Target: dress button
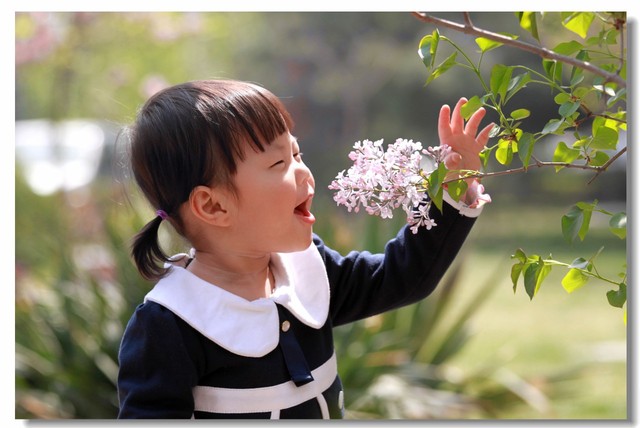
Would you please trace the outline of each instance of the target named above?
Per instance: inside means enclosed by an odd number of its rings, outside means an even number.
[[[281,328],[283,332],[287,332],[290,328],[290,322],[287,320],[286,320],[282,323]]]

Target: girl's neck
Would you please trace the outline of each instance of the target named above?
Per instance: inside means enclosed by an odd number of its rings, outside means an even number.
[[[241,257],[233,259],[204,252],[197,251],[193,260],[187,268],[190,272],[202,279],[231,293],[250,301],[270,296],[275,286],[275,280],[269,266],[270,257],[268,255],[261,257]]]

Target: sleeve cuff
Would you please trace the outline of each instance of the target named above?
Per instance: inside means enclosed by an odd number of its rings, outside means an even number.
[[[449,195],[447,191],[443,191],[443,200],[451,206],[459,211],[460,214],[466,217],[475,218],[479,216],[482,212],[484,207],[483,205],[479,205],[479,206],[475,208],[471,208],[463,202],[457,202]]]

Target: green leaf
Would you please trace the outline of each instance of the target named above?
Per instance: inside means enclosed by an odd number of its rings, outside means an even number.
[[[580,258],[576,258],[571,264],[569,267],[572,268],[581,269],[591,271],[591,266],[590,268],[591,262],[581,257]]]
[[[571,95],[567,93],[563,92],[559,92],[554,98],[554,102],[559,105],[561,105],[570,101],[571,99]]]
[[[553,159],[554,162],[560,162],[570,164],[579,157],[581,152],[579,149],[570,148],[563,142],[559,142],[554,152]],[[555,168],[556,172],[565,167],[563,166],[556,166]]]
[[[578,203],[571,208],[568,213],[563,216],[561,220],[562,232],[564,237],[567,242],[572,243],[578,236],[583,241],[589,229],[591,217],[595,204]]]
[[[583,99],[588,93],[592,91],[592,89],[588,87],[583,86],[574,89],[573,94],[574,97],[579,99]]]
[[[564,288],[569,294],[585,285],[589,279],[589,276],[583,273],[580,269],[572,268],[562,279],[561,283]]]
[[[583,81],[585,77],[584,74],[584,70],[583,70],[578,67],[574,67],[572,71],[570,82],[569,84],[573,87],[577,85]]]
[[[592,139],[592,137],[584,137],[586,138],[582,138],[574,142],[572,145],[573,148],[583,148],[587,146],[589,146],[588,145]]]
[[[531,156],[532,156],[535,143],[535,138],[533,134],[525,132],[521,136],[518,141],[518,154],[522,163],[525,167],[528,166]]]
[[[587,230],[589,230],[589,224],[591,220],[591,216],[592,210],[587,210],[581,209],[578,205],[574,205],[569,211],[569,212],[562,216],[562,234],[567,242],[572,243],[578,236],[583,240]],[[585,229],[586,224],[586,231]]]
[[[615,214],[610,218],[609,225],[610,231],[621,239],[626,239],[626,229],[627,217],[625,212],[620,212]]]
[[[461,108],[461,113],[464,119],[468,120],[471,115],[481,107],[483,106],[483,102],[481,98],[475,95],[474,94]]]
[[[567,242],[572,243],[578,235],[579,231],[581,227],[583,218],[583,211],[574,206],[569,212],[562,217],[561,222],[562,232],[564,237]]]
[[[513,284],[513,292],[515,293],[518,286],[518,280],[525,267],[527,261],[527,257],[522,249],[518,248],[515,253],[516,254],[511,255],[511,259],[518,259],[518,263],[515,263],[511,268],[511,281]]]
[[[513,156],[513,142],[509,140],[500,140],[495,156],[497,161],[503,165],[508,165],[512,162]]]
[[[493,40],[481,37],[480,38],[476,38],[475,41],[478,46],[483,53],[501,46],[504,44],[502,42],[498,42]]]
[[[568,29],[573,32],[577,34],[584,39],[587,35],[589,28],[595,17],[595,14],[592,12],[578,12],[571,14],[568,18],[564,19],[562,24]]]
[[[595,151],[595,153],[591,154],[589,160],[589,165],[594,166],[601,166],[605,164],[610,158],[610,157],[607,153],[600,151]]]
[[[527,109],[521,108],[515,110],[510,113],[510,115],[513,119],[520,120],[526,118],[530,116],[530,111]]]
[[[571,115],[575,112],[577,111],[581,104],[580,100],[576,100],[578,101],[569,101],[562,104],[559,108],[559,114],[563,117],[567,117]]]
[[[535,294],[536,278],[536,267],[531,264],[525,264],[522,269],[522,273],[523,277],[525,290],[530,299],[534,299],[533,298]]]
[[[450,196],[457,202],[459,201],[461,197],[467,190],[468,186],[465,180],[461,179],[447,183],[447,191]]]
[[[548,78],[553,81],[562,82],[562,67],[563,69],[562,63],[554,60],[546,60],[546,59],[542,61],[543,67],[545,71]]]
[[[456,63],[457,52],[453,52],[447,59],[437,66],[428,78],[426,84],[428,84],[435,79],[443,74],[449,69],[455,65]]]
[[[619,290],[611,290],[606,293],[608,301],[610,305],[615,307],[622,308],[627,300],[626,290],[627,288],[624,283],[619,283]]]
[[[516,12],[516,16],[518,17],[521,28],[522,28],[529,32],[535,39],[539,41],[539,37],[538,33],[536,17],[535,12]]]
[[[603,126],[597,129],[589,147],[593,149],[615,150],[617,146],[618,140],[618,130],[609,127]]]
[[[543,134],[549,134],[558,131],[563,123],[563,121],[556,119],[551,119],[544,127],[542,131],[540,132]]]
[[[584,69],[580,68],[581,67],[574,66],[571,71],[570,84],[571,86],[575,86],[579,83],[584,79]],[[584,50],[580,50],[576,56],[576,59],[580,60],[584,62],[590,62],[591,60],[588,51]]]
[[[538,260],[525,267],[524,277],[525,289],[531,300],[537,293],[542,283],[551,270],[552,266],[544,262],[539,256],[535,256]]]
[[[424,36],[421,40],[419,44],[419,48],[418,53],[420,57],[425,65],[429,70],[434,66],[437,49],[439,41],[439,33],[437,29],[432,32],[431,35]]]
[[[428,178],[428,182],[427,191],[432,201],[440,211],[442,211],[443,195],[443,189],[442,184],[446,176],[447,171],[444,162],[440,162],[437,168],[432,171]]]
[[[481,161],[483,166],[486,167],[490,158],[490,156],[492,149],[488,148],[484,148],[479,154],[479,157]]]
[[[568,42],[564,42],[559,44],[555,47],[552,50],[559,54],[568,56],[583,49],[584,46],[580,43],[576,41],[570,41]]]
[[[513,70],[513,67],[509,67],[501,64],[496,64],[492,69],[490,79],[490,88],[493,93],[497,96],[504,102],[506,94],[511,78]]]
[[[519,260],[521,263],[525,263],[527,260],[526,254],[525,254],[523,250],[519,248],[516,251],[511,257],[511,258],[515,258]]]
[[[512,77],[509,83],[506,97],[505,102],[507,101],[524,87],[526,87],[526,84],[531,81],[531,78],[529,72],[525,72],[527,73],[520,74],[514,77]]]
[[[503,45],[504,43],[486,38],[480,37],[475,39],[475,41],[482,53],[486,52],[493,49],[497,48]],[[513,40],[519,38],[515,35],[502,32],[498,34],[508,37]]]
[[[595,201],[591,203],[587,202],[580,202],[576,203],[576,206],[583,210],[588,211],[588,210],[593,211],[597,205],[598,201],[596,199]]]
[[[589,230],[591,217],[592,217],[593,207],[590,208],[592,209],[583,209],[583,218],[582,225],[579,231],[578,235],[582,242],[584,240]]]
[[[511,278],[513,285],[513,290],[515,294],[517,287],[517,283],[521,273],[524,265],[521,263],[517,263],[512,266],[511,271]]]
[[[610,107],[620,100],[626,100],[626,95],[627,93],[626,88],[622,88],[616,92],[615,96],[611,97],[607,100],[607,107]]]

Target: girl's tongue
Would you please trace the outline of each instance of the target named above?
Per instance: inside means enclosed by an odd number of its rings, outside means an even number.
[[[307,217],[311,215],[310,211],[306,208],[306,203],[305,203],[298,205],[295,209],[295,213],[302,216]]]
[[[306,202],[299,205],[295,208],[294,213],[300,216],[307,222],[311,223],[315,222],[315,218],[312,213],[311,213],[307,207],[307,203]]]

